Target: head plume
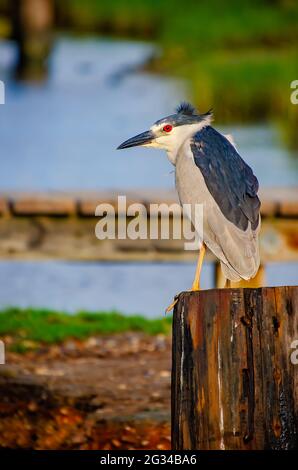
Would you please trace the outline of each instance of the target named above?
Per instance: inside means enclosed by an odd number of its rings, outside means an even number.
[[[176,110],[177,114],[182,114],[188,116],[196,115],[198,114],[195,108],[190,103],[186,102],[182,102],[177,108]]]

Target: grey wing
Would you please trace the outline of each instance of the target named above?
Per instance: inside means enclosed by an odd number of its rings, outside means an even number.
[[[194,161],[201,171],[209,191],[221,210],[225,217],[235,225],[242,230],[246,230],[250,221],[253,230],[257,229],[259,222],[260,203],[257,193],[259,186],[258,181],[251,168],[243,160],[235,148],[225,137],[210,126],[206,126],[193,137],[191,144],[191,149],[194,157]]]

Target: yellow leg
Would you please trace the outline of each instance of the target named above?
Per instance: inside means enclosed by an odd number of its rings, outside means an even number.
[[[206,250],[206,248],[204,244],[202,244],[202,246],[200,250],[198,259],[197,264],[195,276],[192,286],[191,291],[196,291],[200,290],[200,278],[203,261]]]
[[[192,286],[191,291],[196,291],[200,290],[200,278],[201,270],[205,253],[206,252],[206,248],[204,244],[203,243],[199,253],[197,264],[194,281],[193,282]],[[174,299],[174,300],[167,308],[165,312],[166,313],[170,312],[174,307],[178,301],[178,299],[176,295]]]
[[[225,286],[223,287],[227,288],[231,288],[231,281],[228,279],[226,279]]]

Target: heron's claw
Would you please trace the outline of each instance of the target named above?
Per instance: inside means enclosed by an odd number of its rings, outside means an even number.
[[[166,314],[173,310],[173,309],[177,303],[178,301],[178,296],[179,298],[178,294],[176,297],[175,295],[173,302],[166,308],[165,313]]]
[[[173,310],[173,309],[177,303],[179,299],[179,295],[181,294],[177,294],[174,298],[173,302],[166,308],[165,313],[166,314]],[[193,284],[192,288],[187,291],[190,292],[195,292],[200,291],[200,287],[199,284]]]

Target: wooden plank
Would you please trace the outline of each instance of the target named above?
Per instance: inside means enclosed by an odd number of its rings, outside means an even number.
[[[76,208],[77,202],[75,198],[66,195],[44,194],[39,195],[39,196],[27,194],[21,194],[10,197],[10,205],[12,213],[16,215],[28,216],[43,215],[61,216],[75,214],[77,210]]]
[[[298,404],[297,399],[298,377],[298,368],[290,360],[291,344],[298,336],[298,287],[280,287],[276,288],[242,289],[215,289],[206,291],[181,293],[174,311],[173,328],[172,399],[172,446],[174,450],[239,449],[298,449]]]
[[[0,257],[18,259],[46,259],[59,258],[76,260],[147,261],[195,261],[197,253],[184,250],[184,240],[174,240],[170,232],[170,240],[112,240],[98,241],[95,236],[95,226],[99,219],[94,216],[96,206],[101,203],[109,203],[115,209],[116,217],[125,215],[125,208],[119,208],[115,191],[90,191],[89,192],[19,193],[0,193]],[[298,261],[298,217],[293,216],[297,194],[292,188],[290,191],[282,190],[266,196],[268,201],[287,200],[288,206],[281,202],[274,204],[276,216],[263,216],[260,237],[261,260],[263,264],[273,261],[286,262]],[[165,205],[158,215],[159,220],[167,220],[168,206],[177,203],[174,193],[170,191],[135,191],[126,192],[127,206],[132,203],[142,203],[149,209],[150,202]],[[207,259],[215,261],[214,255],[207,253]],[[149,219],[147,219],[148,233],[150,232]],[[178,216],[179,210],[174,211],[174,217]],[[260,278],[257,283],[265,282]],[[281,207],[287,207],[287,212]]]
[[[126,190],[117,189],[106,191],[67,191],[69,192],[57,191],[48,193],[34,192],[20,192],[0,193],[1,204],[13,201],[16,205],[16,209],[22,211],[24,207],[24,214],[31,215],[36,214],[37,207],[40,215],[45,215],[49,214],[49,204],[64,207],[68,210],[69,205],[77,211],[77,215],[90,216],[94,216],[96,206],[101,203],[109,203],[117,210],[117,198],[119,194],[127,197],[127,204],[138,203],[144,204],[148,210],[150,203],[171,205],[178,202],[177,193],[173,190]],[[260,189],[261,209],[261,213],[264,218],[273,217],[285,217],[298,218],[298,187],[291,188],[264,188]]]
[[[261,188],[259,192],[259,196],[261,201],[261,214],[264,216],[279,216],[298,217],[298,187],[289,187],[285,188],[281,187],[276,188]]]
[[[46,208],[53,213],[47,216],[34,215],[24,216],[20,211],[16,217],[10,214],[0,217],[0,259],[53,259],[119,261],[189,261],[195,263],[197,256],[197,252],[184,250],[184,240],[176,240],[171,237],[171,231],[169,240],[129,240],[117,240],[109,239],[101,241],[96,238],[95,233],[96,222],[100,219],[93,217],[79,217],[71,213],[73,206],[63,205],[56,206],[50,202]],[[260,240],[261,250],[261,259],[263,264],[273,261],[286,262],[298,261],[298,221],[290,219],[268,220],[263,222]],[[214,256],[208,251],[206,261],[215,261]],[[37,205],[35,209],[37,214],[41,208]],[[221,286],[225,283],[222,277],[222,284],[216,284]],[[68,211],[68,215],[62,213]],[[26,210],[25,206],[22,210]]]

